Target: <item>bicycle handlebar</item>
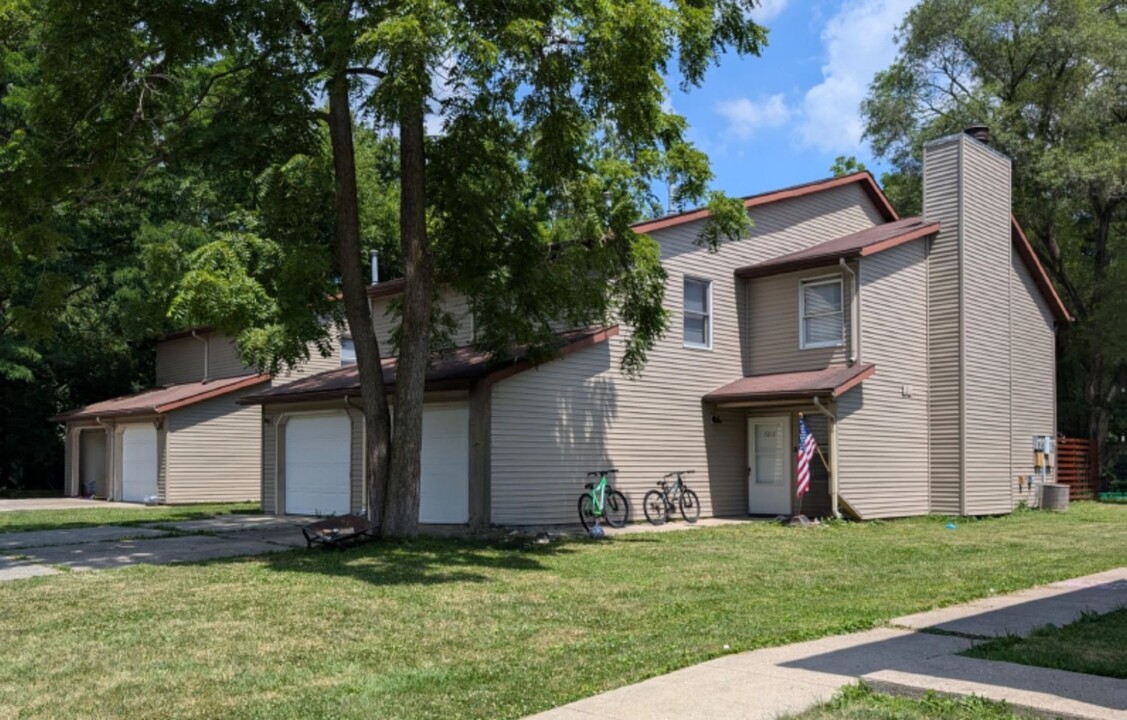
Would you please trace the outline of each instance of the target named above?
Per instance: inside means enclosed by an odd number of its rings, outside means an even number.
[[[676,471],[665,474],[662,479],[669,478],[675,476],[679,476],[693,474],[697,471],[694,470],[685,470],[681,471]]]
[[[604,469],[606,470],[601,470],[589,472],[586,475],[589,477],[596,476],[600,476],[619,472],[618,469]]]

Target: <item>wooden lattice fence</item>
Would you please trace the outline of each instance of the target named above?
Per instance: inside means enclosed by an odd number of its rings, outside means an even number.
[[[1069,485],[1070,500],[1094,500],[1098,465],[1092,456],[1092,445],[1088,439],[1070,438],[1058,438],[1057,445],[1056,475],[1057,482]]]

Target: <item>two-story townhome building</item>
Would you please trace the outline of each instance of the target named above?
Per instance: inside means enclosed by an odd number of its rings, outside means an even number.
[[[273,379],[242,363],[230,337],[206,328],[198,328],[163,336],[156,344],[155,386],[140,393],[106,400],[68,411],[52,419],[65,423],[65,494],[134,502],[154,501],[163,504],[259,500],[261,491],[261,412],[236,402],[248,394],[337,367],[342,363],[342,344],[338,339],[329,358],[311,348],[311,358],[291,372]],[[348,362],[346,341],[343,362]]]
[[[1033,473],[1032,436],[1055,434],[1055,325],[1070,318],[1010,212],[1010,162],[977,139],[962,134],[931,143],[924,154],[924,217],[900,218],[867,172],[748,197],[743,201],[754,224],[747,235],[710,252],[696,242],[707,211],[685,212],[635,226],[658,241],[668,278],[665,299],[673,324],[651,353],[641,379],[628,379],[619,369],[628,327],[588,328],[561,333],[559,359],[535,367],[521,360],[495,365],[472,347],[472,309],[454,296],[445,301],[463,317],[459,350],[431,368],[424,412],[420,522],[445,526],[548,525],[577,522],[576,503],[589,470],[617,467],[617,484],[638,511],[642,497],[668,471],[689,469],[705,515],[847,514],[864,519],[939,513],[978,515],[1004,513],[1035,498],[1027,477]],[[364,506],[363,432],[355,368],[341,368],[247,396],[239,402],[263,406],[263,507],[273,513],[344,512]],[[795,454],[800,416],[813,431],[822,453],[813,465],[813,487],[801,500],[795,499]],[[371,288],[373,312],[381,343],[391,331],[387,303],[403,286],[394,281]],[[384,376],[394,383],[394,362],[387,362]]]

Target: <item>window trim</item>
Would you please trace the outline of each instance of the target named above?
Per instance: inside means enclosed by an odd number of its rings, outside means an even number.
[[[682,284],[682,347],[690,349],[711,351],[713,347],[713,319],[714,315],[713,292],[714,283],[711,279],[684,274]],[[685,293],[685,288],[689,281],[705,284],[706,290],[707,313],[686,310]],[[705,327],[706,343],[702,344],[688,341],[685,338],[684,318],[689,314],[696,316],[702,315],[706,320]]]
[[[846,311],[844,291],[844,279],[841,273],[800,279],[798,284],[799,306],[798,322],[799,326],[799,350],[828,348],[844,346],[846,329]],[[834,284],[838,286],[840,302],[840,311],[832,314],[838,314],[841,318],[842,335],[840,340],[827,342],[807,342],[805,328],[805,322],[807,318],[805,306],[805,288],[812,287]]]

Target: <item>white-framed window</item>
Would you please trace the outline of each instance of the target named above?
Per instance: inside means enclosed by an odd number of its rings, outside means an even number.
[[[356,364],[356,353],[353,339],[348,337],[341,337],[341,367]]]
[[[800,282],[799,312],[800,324],[800,349],[831,347],[842,345],[844,341],[843,288],[842,277],[838,275],[830,277],[816,278]]]
[[[683,304],[683,343],[685,347],[705,349],[712,349],[712,281],[685,276],[684,281]]]

